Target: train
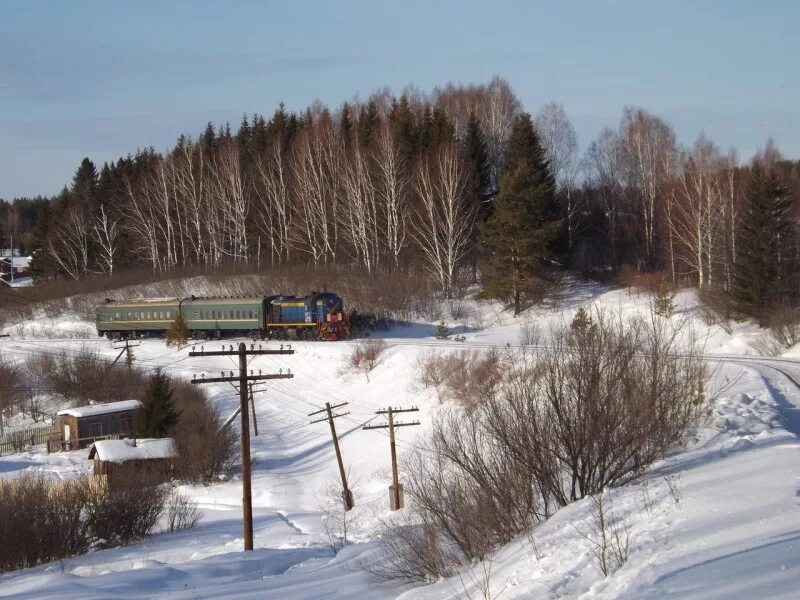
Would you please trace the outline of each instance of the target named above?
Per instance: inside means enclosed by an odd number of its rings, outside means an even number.
[[[350,336],[350,324],[341,298],[333,292],[314,292],[304,297],[283,295],[267,296],[156,298],[126,301],[108,299],[96,308],[96,322],[98,335],[114,339],[148,336],[166,332],[180,314],[185,321],[190,337],[200,339],[220,338],[224,335],[241,336],[263,339],[298,339],[336,341]]]

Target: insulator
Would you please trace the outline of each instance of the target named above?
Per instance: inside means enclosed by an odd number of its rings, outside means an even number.
[[[193,344],[192,349],[193,353],[195,351],[195,347]]]
[[[225,377],[224,372],[225,371],[221,372],[221,377]]]
[[[230,371],[230,377],[233,377],[233,371]]]
[[[259,375],[263,374],[262,373],[262,371],[260,368],[258,371]]]
[[[283,344],[280,345],[280,350],[282,351],[284,348]]]
[[[279,374],[282,374],[282,368],[279,369]]]

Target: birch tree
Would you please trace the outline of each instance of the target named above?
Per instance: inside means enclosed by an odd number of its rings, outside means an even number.
[[[458,266],[468,251],[471,234],[475,219],[474,204],[468,196],[468,178],[463,161],[455,144],[449,144],[441,147],[435,155],[421,160],[416,171],[413,187],[418,202],[411,225],[411,234],[419,247],[426,268],[437,281],[446,297],[451,297]]]

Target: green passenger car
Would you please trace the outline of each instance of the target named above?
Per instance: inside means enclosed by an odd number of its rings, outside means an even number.
[[[108,301],[96,309],[96,321],[98,334],[113,337],[133,336],[166,331],[174,321],[179,313],[183,316],[193,337],[217,337],[223,332],[235,332],[251,335],[261,335],[265,321],[265,297],[206,298],[194,297],[180,299],[174,298],[134,301]]]

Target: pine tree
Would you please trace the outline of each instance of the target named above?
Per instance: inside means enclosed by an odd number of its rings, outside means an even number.
[[[472,111],[468,120],[463,143],[465,160],[469,170],[471,183],[470,196],[474,205],[477,224],[484,222],[489,215],[488,208],[489,167],[487,147],[480,126],[480,121]],[[473,283],[477,282],[478,263],[477,240],[479,231],[478,227],[474,227],[472,232],[471,247],[469,259],[471,266]]]
[[[498,193],[493,202],[492,214],[480,228],[481,264],[485,291],[490,296],[513,299],[515,316],[520,313],[524,294],[530,292],[536,282],[545,279],[549,270],[546,263],[553,258],[553,247],[562,223],[554,191],[555,187],[544,152],[532,123],[530,115],[524,113],[515,120],[509,141],[505,164],[501,173]]]
[[[592,325],[592,321],[591,316],[585,307],[581,307],[576,314],[571,323],[570,326],[571,331],[576,334],[584,334],[589,330]]]
[[[73,200],[79,203],[86,208],[93,208],[98,184],[98,176],[96,168],[93,162],[88,158],[84,158],[82,161],[73,178],[73,184],[71,189]]]
[[[175,409],[173,397],[174,392],[169,375],[158,368],[151,378],[142,401],[142,407],[135,414],[135,428],[138,436],[155,438],[164,437],[178,422],[180,415]]]
[[[659,287],[659,289],[653,300],[653,311],[656,315],[667,318],[672,317],[674,310],[674,299],[675,295],[670,290],[666,281],[662,281]]]
[[[793,306],[797,300],[797,265],[796,232],[790,215],[791,201],[789,191],[773,172],[765,171],[757,167],[753,172],[746,194],[746,207],[738,242],[733,287],[733,295],[741,312],[756,317],[763,323],[770,309],[782,306]]]
[[[179,313],[169,327],[165,335],[167,347],[181,347],[186,344],[189,336],[189,332],[187,323],[183,316]]]
[[[472,111],[468,119],[464,141],[465,156],[473,175],[473,190],[474,196],[479,204],[479,220],[483,221],[488,215],[486,209],[489,204],[485,201],[490,194],[489,186],[490,182],[490,174],[487,148],[478,117]]]

